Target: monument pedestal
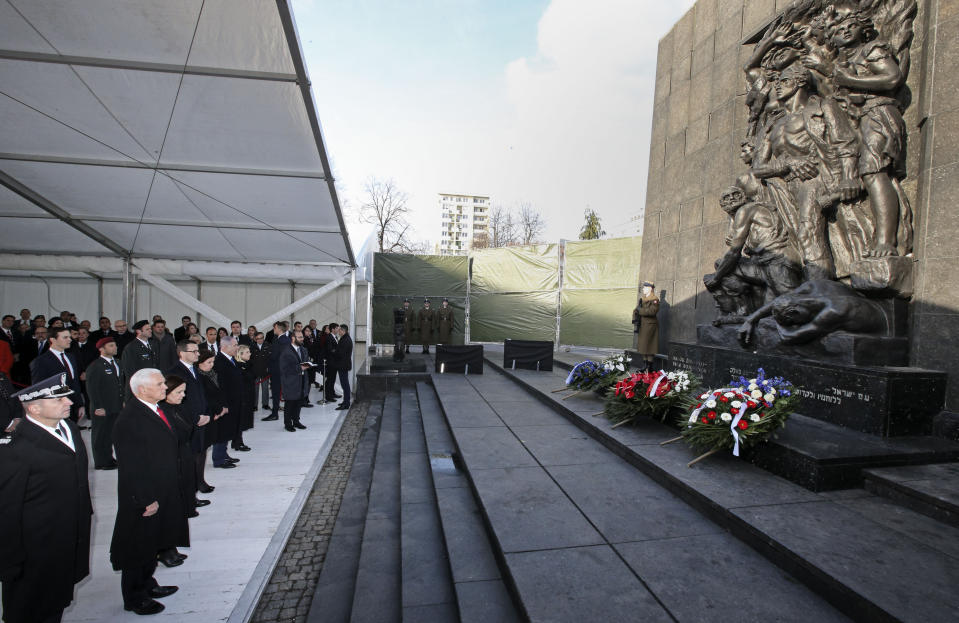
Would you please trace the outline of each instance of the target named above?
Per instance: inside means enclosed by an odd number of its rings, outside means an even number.
[[[943,372],[905,367],[879,367],[806,359],[797,355],[775,354],[701,344],[670,342],[667,352],[671,369],[689,370],[710,387],[722,387],[740,375],[751,378],[761,366],[768,375],[782,376],[799,388],[803,401],[798,412],[803,415],[857,431],[884,437],[927,434],[931,432],[934,417],[943,409],[947,375]]]

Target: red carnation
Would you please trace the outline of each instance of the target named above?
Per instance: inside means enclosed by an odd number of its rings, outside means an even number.
[[[746,430],[748,427],[748,422],[745,420],[740,420],[737,426],[738,428],[742,430]]]
[[[722,402],[726,403],[727,402],[729,401],[728,397],[724,396],[720,396],[718,399]]]
[[[710,411],[707,415],[707,416],[710,420],[714,420],[716,417],[716,412],[714,411]]]
[[[710,422],[706,419],[705,417],[701,419],[701,422],[705,424],[707,424]]]
[[[760,418],[764,418],[766,416],[765,412],[761,412],[759,415]]]
[[[751,400],[747,402],[747,406],[750,408],[754,408],[757,407],[757,403]]]

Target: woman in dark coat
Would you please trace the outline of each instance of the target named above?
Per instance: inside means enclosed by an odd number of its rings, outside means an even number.
[[[314,369],[314,383],[317,389],[323,390],[323,384],[315,381],[315,376],[317,373],[321,375],[321,379],[324,383],[326,378],[322,378],[323,370],[324,353],[326,352],[326,344],[329,337],[329,326],[324,324],[314,337],[311,349],[308,350],[312,361],[318,365],[318,368]]]
[[[643,356],[646,363],[645,371],[653,371],[653,362],[658,351],[658,322],[657,318],[660,302],[654,291],[654,284],[650,282],[644,282],[642,288],[642,295],[638,305],[633,314],[634,326],[639,319],[636,350]]]
[[[256,405],[256,375],[251,360],[251,349],[245,345],[240,345],[236,355],[236,360],[241,370],[242,376],[242,399],[239,423],[239,437],[233,441],[233,449],[238,450],[245,445],[242,438],[242,432],[254,428],[254,409]]]
[[[219,385],[217,377],[213,367],[215,356],[211,351],[201,351],[197,365],[207,400],[209,412],[213,419],[206,427],[204,434],[204,451],[203,458],[205,466],[206,458],[206,450],[216,442],[217,434],[217,422],[224,414],[226,406],[226,399]]]
[[[179,490],[182,511],[186,518],[196,517],[196,482],[193,452],[191,446],[191,440],[193,433],[193,425],[185,421],[179,412],[179,407],[185,394],[186,387],[183,379],[174,375],[169,375],[164,378],[167,389],[166,398],[157,405],[169,421],[177,437],[178,447],[177,461],[178,475],[177,481]],[[167,567],[176,566],[188,557],[182,554],[174,547],[158,552],[157,559]]]

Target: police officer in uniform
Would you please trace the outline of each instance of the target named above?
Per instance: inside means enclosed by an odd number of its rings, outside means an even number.
[[[657,318],[660,302],[654,291],[654,284],[647,281],[642,284],[642,293],[639,304],[633,313],[634,327],[639,319],[636,350],[643,356],[645,363],[645,371],[653,372],[653,362],[658,349],[658,322]]]
[[[431,309],[429,300],[425,298],[423,306],[417,315],[417,327],[419,331],[423,350],[422,353],[429,353],[429,346],[433,339],[433,332],[436,326],[437,319],[435,310]]]
[[[74,393],[68,384],[66,374],[62,373],[43,380],[14,394],[22,403],[25,417],[13,421],[0,440],[0,581],[2,585],[3,618],[6,623],[59,623],[64,609],[73,601],[75,584],[88,575],[92,508],[87,476],[87,453],[78,427],[68,419]]]
[[[438,335],[438,343],[443,344],[449,344],[455,321],[453,309],[450,307],[448,299],[444,297],[441,308],[436,313],[437,317]]]

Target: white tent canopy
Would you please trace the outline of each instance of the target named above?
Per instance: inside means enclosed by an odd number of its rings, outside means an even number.
[[[0,268],[15,271],[74,271],[102,277],[141,271],[156,275],[217,279],[278,278],[325,283],[356,266],[339,204],[289,0],[5,0],[0,3],[0,217]]]

